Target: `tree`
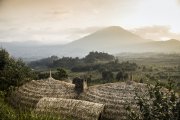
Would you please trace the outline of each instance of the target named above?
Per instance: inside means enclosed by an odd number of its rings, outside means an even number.
[[[102,79],[106,81],[109,81],[114,79],[113,73],[110,71],[103,71],[102,74]]]
[[[1,50],[0,51],[0,70],[3,70],[6,64],[8,63],[9,59],[9,55],[7,51],[3,49]]]
[[[127,80],[129,77],[128,73],[125,72],[121,70],[121,71],[118,72],[116,76],[116,78],[118,81],[123,80]]]
[[[59,59],[57,56],[52,56],[47,58],[46,58],[35,61],[30,62],[29,65],[31,67],[36,69],[40,67],[41,68],[45,68],[54,66],[53,65],[53,63]]]
[[[68,74],[67,73],[64,69],[60,68],[56,70],[58,71],[57,72],[55,76],[56,76],[56,79],[60,80],[68,78]]]
[[[37,77],[34,79],[38,80],[43,79],[47,79],[49,77],[49,73],[44,72],[46,73],[42,72],[44,73],[39,72],[35,73],[37,74]]]
[[[141,78],[139,82],[142,83],[144,83],[144,80]]]
[[[119,71],[116,76],[116,79],[119,81],[124,79],[123,76],[124,76],[122,71]]]
[[[86,55],[84,59],[85,63],[94,63],[100,61],[112,61],[116,58],[114,56],[107,53],[101,52],[96,52],[98,51],[94,52],[90,52],[87,56]]]
[[[128,73],[124,73],[123,76],[124,80],[127,80],[129,78],[129,74]]]
[[[8,53],[9,52],[5,52],[7,51],[3,49],[4,50],[0,50],[0,90],[5,90],[5,91],[9,89],[10,86],[15,87],[22,85],[23,83],[28,81],[31,80],[32,76],[31,71],[31,69],[24,64],[22,60],[16,60],[10,57]]]
[[[175,92],[173,89],[173,85],[174,86],[171,81],[169,81],[168,86],[168,91],[166,90],[163,91],[162,87],[158,81],[155,86],[150,85],[146,86],[148,87],[148,91],[147,94],[143,95],[144,96],[136,94],[135,101],[137,101],[137,105],[139,108],[139,112],[137,109],[136,111],[132,109],[129,106],[127,107],[128,115],[129,120],[179,120],[180,118],[180,101],[179,97]]]

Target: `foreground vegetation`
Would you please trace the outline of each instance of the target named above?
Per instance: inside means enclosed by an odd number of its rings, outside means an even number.
[[[33,74],[30,68],[25,65],[21,59],[17,60],[11,57],[10,56],[7,51],[3,49],[4,50],[0,50],[0,119],[3,120],[57,120],[57,117],[56,119],[52,117],[49,115],[39,115],[32,112],[28,110],[29,111],[23,110],[25,109],[16,108],[16,109],[12,107],[12,106],[8,104],[7,99],[13,90],[23,84],[27,82],[32,80],[33,76]]]
[[[179,98],[178,94],[180,90],[179,83],[179,73],[180,69],[179,64],[176,64],[168,66],[148,65],[142,64],[137,64],[133,62],[121,61],[121,62],[113,56],[106,53],[91,52],[84,58],[58,58],[54,56],[50,58],[44,59],[39,61],[35,61],[29,64],[29,67],[24,64],[22,60],[18,60],[14,59],[10,56],[6,50],[0,50],[0,118],[3,120],[51,120],[55,119],[51,115],[35,114],[34,112],[28,111],[18,108],[14,108],[8,104],[7,99],[11,93],[14,89],[33,79],[40,79],[49,77],[49,73],[47,73],[47,69],[53,69],[53,77],[60,80],[64,79],[73,78],[76,76],[81,76],[88,81],[88,84],[93,85],[104,83],[121,82],[126,81],[128,84],[128,80],[132,80],[143,83],[153,84],[156,86],[149,85],[147,94],[144,96],[140,96],[137,94],[135,101],[137,101],[137,105],[140,109],[140,111],[133,111],[133,108],[128,107],[129,119],[134,120],[161,120],[162,117],[165,120],[179,120]],[[97,101],[102,102],[113,101],[111,102],[116,104],[114,108],[110,102],[108,107],[111,109],[120,107],[121,109],[120,103],[124,101],[115,100],[118,98],[121,93],[117,92],[123,88],[123,84],[108,84],[104,86],[98,87],[100,86],[94,87],[98,91],[90,91],[84,98],[90,101],[95,99],[91,99],[91,97],[96,98]],[[132,99],[133,96],[127,96],[133,94],[125,94],[128,90],[122,92],[122,99]],[[168,93],[161,91],[162,86],[168,88]],[[167,81],[175,80],[176,86],[169,82]],[[111,98],[109,95],[114,95],[115,93],[115,98]],[[129,84],[130,88],[134,89],[134,87]],[[35,70],[30,69],[32,66]],[[156,84],[159,79],[161,81]],[[103,93],[109,94],[107,96]],[[108,112],[111,114],[111,111]]]
[[[175,87],[173,81],[169,81],[167,88],[168,89],[164,89],[158,81],[155,86],[149,85],[147,85],[148,91],[144,94],[139,94],[137,93],[134,99],[135,100],[138,107],[139,107],[139,111],[135,110],[133,110],[131,106],[129,106],[126,108],[129,116],[128,119],[131,120],[179,120],[180,118],[180,101],[179,94],[176,93],[173,88]]]
[[[21,85],[26,82],[31,80],[32,78],[31,69],[25,65],[21,59],[15,60],[17,59],[12,58],[7,51],[3,49],[4,50],[0,50],[0,90],[2,91],[6,91],[10,88],[12,87],[16,87]]]

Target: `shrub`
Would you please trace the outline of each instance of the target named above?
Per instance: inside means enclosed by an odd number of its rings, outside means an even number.
[[[172,90],[173,86],[172,82],[170,80],[168,88],[169,89],[163,90],[162,87],[158,81],[155,86],[149,85],[148,86],[148,90],[147,94],[143,95],[136,95],[135,99],[137,102],[137,106],[139,107],[139,111],[131,109],[132,108],[128,106],[127,108],[129,120],[179,120],[180,118],[180,100],[178,95]]]
[[[123,80],[124,79],[123,76],[123,72],[121,71],[119,71],[116,76],[116,79],[119,80]]]
[[[109,81],[114,79],[113,73],[110,71],[103,71],[102,74],[102,79],[106,81]]]
[[[116,76],[116,78],[118,81],[123,80],[127,80],[129,77],[128,73],[121,71],[119,71]]]
[[[28,81],[32,78],[31,69],[24,64],[22,60],[16,60],[10,57],[8,53],[4,50],[0,50],[0,90],[4,91],[8,90],[9,87],[12,86],[14,87],[22,85],[24,82]]]
[[[55,75],[55,79],[61,80],[64,79],[68,78],[68,74],[67,73],[64,69],[60,68],[58,70],[57,68],[57,73]]]

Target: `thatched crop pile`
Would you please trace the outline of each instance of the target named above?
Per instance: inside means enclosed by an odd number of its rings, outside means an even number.
[[[52,114],[57,117],[59,115],[60,115],[62,119],[64,117],[65,120],[68,117],[72,118],[76,120],[99,120],[104,109],[104,105],[102,104],[85,101],[79,100],[70,99],[54,98],[42,98],[37,104],[36,110],[35,111],[39,113]]]
[[[129,83],[123,82],[115,83],[111,83],[99,85],[91,86],[78,96],[78,95],[75,89],[75,85],[73,84],[60,81],[50,78],[46,80],[42,80],[32,81],[27,83],[20,87],[11,95],[10,102],[13,106],[18,107],[32,108],[36,108],[36,112],[37,111],[41,113],[47,112],[45,113],[54,113],[58,115],[62,116],[66,118],[68,116],[74,119],[80,119],[89,120],[98,119],[102,114],[102,118],[105,119],[122,120],[126,119],[126,113],[125,106],[130,105],[132,108],[137,109],[134,99],[135,93],[141,93],[139,94],[145,93],[146,88],[146,84],[137,83],[133,82]],[[78,98],[80,100],[74,100]]]
[[[137,108],[134,103],[136,102],[134,100],[135,92],[139,92],[139,93],[145,90],[145,86],[144,84],[136,83],[129,84],[124,82],[122,83],[123,82],[119,83],[113,83],[101,85],[97,85],[95,86],[89,87],[87,91],[81,95],[81,99],[97,103],[100,103],[105,105],[105,109],[103,115],[102,113],[103,117],[104,118],[116,120],[121,120],[126,119],[126,113],[125,106],[131,104],[131,107]]]
[[[45,97],[62,98],[75,98],[76,96],[76,92],[75,94],[74,89],[75,85],[73,84],[67,83],[65,82],[52,79],[48,79],[46,80],[40,80],[34,81],[34,80],[28,83],[27,83],[20,87],[12,94],[10,99],[9,100],[12,105],[16,107],[20,106],[23,107],[27,107],[27,108],[31,107],[33,108],[41,98]]]

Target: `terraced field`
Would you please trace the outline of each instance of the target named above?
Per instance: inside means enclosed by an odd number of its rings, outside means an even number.
[[[131,105],[131,107],[136,109],[137,108],[134,104],[135,101],[134,100],[135,92],[140,92],[138,93],[144,92],[145,88],[145,84],[135,83],[128,84],[123,82],[124,83],[113,83],[101,85],[98,85],[90,87],[89,88],[86,92],[81,95],[81,99],[97,103],[100,103],[105,105],[105,109],[103,114],[103,118],[106,119],[121,120],[125,120],[126,118],[126,113],[125,106],[127,105]]]
[[[67,83],[62,81],[58,81],[53,79],[50,79],[46,80],[40,80],[34,81],[34,80],[30,82],[25,84],[16,90],[11,96],[12,99],[9,100],[12,105],[16,107],[21,106],[21,107],[34,108],[39,100],[44,97],[61,98],[76,98],[76,94],[74,91],[74,89],[75,85],[73,84]]]
[[[72,99],[54,98],[42,98],[38,103],[35,111],[39,113],[48,114],[53,114],[53,115],[58,117],[59,116],[63,119],[67,120],[67,118],[72,118],[74,120],[99,120],[101,117],[101,113],[102,113],[104,109],[104,105],[102,104],[91,102],[79,100]]]
[[[16,90],[12,95],[10,101],[11,104],[16,107],[35,108],[36,112],[43,113],[52,113],[63,116],[65,118],[69,116],[74,118],[79,119],[85,120],[90,119],[98,120],[99,118],[115,120],[126,120],[126,113],[125,106],[129,105],[136,110],[135,102],[134,97],[136,92],[142,94],[146,91],[146,85],[144,84],[132,82],[121,82],[104,84],[92,86],[87,89],[82,93],[81,93],[79,97],[75,90],[75,85],[61,81],[56,80],[52,79],[32,81],[23,85]]]

